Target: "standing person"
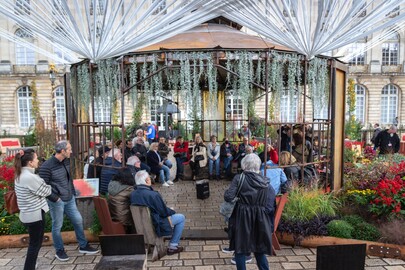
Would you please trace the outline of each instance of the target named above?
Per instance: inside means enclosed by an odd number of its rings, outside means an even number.
[[[376,150],[375,141],[378,135],[382,130],[378,123],[375,123],[374,126],[373,137],[372,135],[371,141],[374,145],[374,150]]]
[[[63,223],[64,214],[68,217],[74,227],[76,238],[79,244],[79,252],[87,254],[96,254],[98,250],[89,245],[84,235],[83,220],[81,215],[77,208],[75,198],[75,190],[73,184],[73,180],[70,174],[70,164],[69,159],[72,152],[71,144],[67,141],[59,141],[55,146],[55,153],[53,156],[43,163],[39,170],[39,175],[44,179],[47,184],[51,185],[52,189],[52,194],[47,197],[52,221],[52,232],[53,244],[56,251],[55,257],[61,261],[65,261],[70,260],[64,249],[64,246],[61,234],[61,230]]]
[[[192,150],[192,156],[189,163],[192,170],[194,180],[199,176],[200,170],[200,168],[205,167],[207,164],[207,149],[201,137],[200,136],[196,136],[195,140],[195,144]]]
[[[235,154],[236,154],[235,146],[231,143],[229,141],[227,137],[224,142],[221,146],[220,151],[221,158],[224,164],[224,170],[227,177],[231,177],[231,173],[232,165],[231,163]]]
[[[180,239],[185,225],[185,216],[182,214],[178,214],[173,210],[167,207],[160,194],[151,187],[151,179],[149,175],[146,171],[143,170],[138,172],[135,176],[136,187],[135,188],[131,195],[131,205],[146,206],[150,209],[152,221],[156,233],[158,237],[167,236],[172,235],[167,250],[167,255],[172,255],[183,251],[183,247],[179,246]]]
[[[17,198],[17,203],[20,210],[19,217],[20,220],[28,230],[29,236],[29,244],[24,266],[24,270],[34,270],[36,266],[37,257],[42,244],[44,234],[45,222],[45,213],[49,211],[49,208],[45,197],[51,195],[52,190],[51,186],[46,184],[42,178],[35,174],[35,170],[38,166],[39,159],[38,161],[37,155],[33,149],[28,149],[24,150],[20,150],[15,156],[14,164],[15,174],[15,190]]]
[[[154,142],[156,134],[156,130],[154,125],[149,123],[148,127],[147,128],[147,134],[146,132],[147,139],[149,143],[149,144],[153,144],[151,143]]]
[[[176,178],[174,182],[179,179],[183,180],[184,176],[184,167],[183,162],[187,162],[187,156],[189,148],[188,142],[184,142],[184,140],[182,136],[178,136],[176,139],[176,143],[174,145],[174,150],[173,148],[174,153],[174,157],[176,158],[177,171],[176,172]]]
[[[400,139],[396,132],[397,131],[397,127],[393,125],[390,128],[380,132],[376,138],[375,141],[375,146],[379,148],[379,153],[380,155],[389,154],[393,154],[398,152],[400,148]]]
[[[247,138],[250,139],[251,137],[251,132],[247,125],[246,124],[242,126],[241,135],[243,138]]]
[[[132,140],[129,139],[129,140],[124,141],[126,142],[125,151],[124,149],[124,154],[125,164],[128,160],[128,158],[134,155],[135,155],[132,151],[133,147]]]
[[[281,138],[280,147],[280,151],[290,151],[291,133],[291,129],[288,125],[284,125],[278,130],[277,131],[278,135],[279,133]]]
[[[207,153],[208,157],[209,167],[209,179],[212,180],[213,178],[213,168],[215,165],[216,180],[220,180],[220,146],[217,142],[217,139],[215,135],[211,135],[211,141],[208,145]]]
[[[270,159],[274,164],[278,164],[279,160],[279,158],[278,154],[276,150],[271,144],[267,144],[267,159]],[[259,156],[262,162],[264,163],[264,156],[265,152],[263,151]]]
[[[275,193],[268,180],[260,174],[261,160],[256,154],[248,154],[243,158],[241,166],[242,166],[244,178],[243,183],[240,183],[241,175],[236,175],[233,180],[228,190],[225,191],[224,198],[226,202],[232,202],[237,197],[239,198],[235,206],[232,214],[229,220],[229,230],[230,244],[229,249],[235,251],[235,257],[230,261],[237,266],[238,270],[246,270],[246,259],[252,251],[255,256],[257,265],[260,270],[268,270],[269,268],[266,255],[272,255],[272,235],[274,228]],[[237,194],[238,188],[241,184],[239,194]]]
[[[393,125],[397,127],[398,127],[399,121],[398,117],[395,117],[394,122],[393,120]]]

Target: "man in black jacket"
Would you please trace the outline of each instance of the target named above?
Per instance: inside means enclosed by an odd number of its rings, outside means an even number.
[[[397,131],[397,127],[393,125],[390,128],[380,132],[377,136],[375,140],[375,146],[379,148],[379,153],[380,155],[397,153],[399,151],[400,147],[400,139],[396,132]]]
[[[111,149],[107,146],[102,146],[97,150],[98,152],[98,157],[90,164],[88,169],[87,178],[98,178],[100,179],[102,167],[100,166],[94,166],[97,165],[103,165],[104,161],[108,156],[109,153]],[[96,174],[94,174],[94,167],[96,167],[96,172],[95,170]]]
[[[85,238],[83,226],[83,220],[81,215],[77,208],[75,198],[75,190],[73,184],[73,180],[70,174],[70,164],[69,159],[72,152],[71,144],[67,141],[60,141],[55,146],[55,153],[53,156],[43,163],[39,170],[40,177],[44,179],[47,184],[52,186],[52,191],[51,195],[47,197],[52,221],[52,232],[53,244],[56,251],[55,257],[61,261],[67,261],[69,258],[64,249],[64,245],[61,235],[61,230],[63,223],[64,213],[69,218],[74,227],[77,240],[79,244],[79,253],[94,254],[98,252],[98,250],[90,246]]]

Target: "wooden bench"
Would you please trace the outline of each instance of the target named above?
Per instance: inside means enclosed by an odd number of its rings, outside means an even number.
[[[153,246],[152,261],[158,260],[166,255],[166,249],[164,243],[164,238],[157,236],[152,222],[149,208],[145,206],[130,206],[131,212],[137,233],[143,235],[145,244],[148,244],[148,250],[150,246]]]
[[[281,247],[277,238],[276,233],[279,222],[281,218],[284,207],[288,199],[288,193],[285,193],[281,195],[276,197],[276,208],[274,220],[274,231],[272,235],[272,249],[273,255],[277,255],[276,254],[275,250],[281,250]]]
[[[93,197],[93,200],[96,211],[102,227],[102,230],[103,234],[108,235],[121,234],[125,234],[125,229],[123,225],[119,222],[113,221],[111,217],[107,201],[105,198],[99,197]]]

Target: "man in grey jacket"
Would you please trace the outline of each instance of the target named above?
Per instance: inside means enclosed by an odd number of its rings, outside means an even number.
[[[53,156],[43,163],[39,170],[40,177],[44,179],[46,183],[52,187],[52,191],[51,195],[47,197],[52,221],[52,232],[53,244],[56,251],[55,257],[61,261],[67,261],[69,258],[64,249],[64,245],[61,235],[61,230],[63,223],[64,213],[69,218],[74,227],[77,240],[79,244],[79,253],[94,254],[98,252],[98,250],[90,246],[85,238],[83,226],[83,220],[81,215],[77,208],[75,198],[75,190],[73,184],[73,180],[70,174],[70,164],[69,159],[72,152],[71,144],[67,141],[60,141],[55,146],[55,153]]]
[[[211,135],[211,141],[208,145],[207,150],[209,166],[209,169],[210,181],[213,177],[213,167],[215,164],[216,174],[216,180],[220,180],[220,146],[217,142],[217,139],[215,135]]]

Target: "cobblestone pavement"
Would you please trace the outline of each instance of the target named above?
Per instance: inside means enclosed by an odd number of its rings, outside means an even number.
[[[222,216],[218,212],[218,208],[223,199],[223,192],[228,186],[230,182],[225,180],[219,181],[210,181],[210,197],[205,200],[197,200],[194,182],[188,181],[177,183],[172,187],[162,188],[158,183],[153,187],[161,193],[168,206],[174,208],[177,212],[185,214],[187,220],[185,229],[199,230],[214,229],[222,229],[224,225]],[[237,269],[230,261],[232,255],[224,253],[220,250],[228,245],[228,240],[207,240],[203,241],[191,240],[182,240],[181,245],[185,247],[185,251],[179,254],[167,256],[156,262],[147,261],[148,270],[218,270]],[[38,259],[39,265],[38,269],[50,269],[54,270],[65,269],[93,269],[102,256],[98,255],[84,255],[79,253],[76,245],[66,245],[65,247],[70,258],[68,262],[60,262],[54,258],[54,248],[49,246],[42,247]],[[280,269],[316,269],[316,249],[282,246],[282,250],[278,251],[277,256],[268,257],[271,270]],[[0,270],[11,270],[22,269],[27,248],[0,249]],[[394,259],[366,256],[366,270],[405,270],[405,261]],[[254,261],[247,265],[247,269],[257,269]]]

